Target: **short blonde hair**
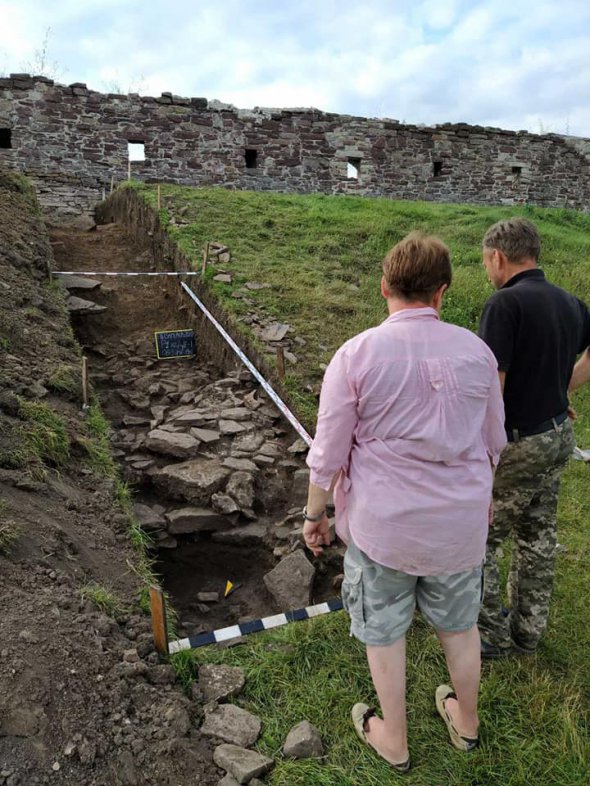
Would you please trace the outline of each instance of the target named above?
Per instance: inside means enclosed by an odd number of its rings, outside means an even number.
[[[437,237],[428,235],[414,230],[388,252],[383,261],[383,272],[387,287],[391,294],[409,302],[416,301],[429,302],[437,290],[443,285],[451,286],[452,272],[449,248]]]

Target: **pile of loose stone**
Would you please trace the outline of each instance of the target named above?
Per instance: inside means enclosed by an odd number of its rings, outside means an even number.
[[[257,777],[265,775],[273,766],[274,760],[250,749],[259,737],[262,725],[260,719],[237,704],[223,702],[239,695],[246,681],[242,668],[209,664],[199,667],[199,680],[192,685],[193,697],[204,703],[204,720],[200,728],[201,735],[223,743],[214,749],[214,762],[228,774],[219,782],[219,786],[235,786],[248,783],[252,786],[262,783]],[[283,747],[283,755],[288,758],[321,758],[324,754],[324,747],[318,731],[309,721],[303,720],[289,731]]]
[[[155,361],[154,346],[148,338],[134,341],[123,340],[114,356],[103,348],[94,346],[94,352],[104,356],[99,373],[92,373],[93,382],[99,385],[107,416],[114,425],[112,442],[114,453],[124,466],[126,479],[145,494],[142,501],[134,506],[137,519],[159,548],[176,548],[181,537],[205,537],[221,544],[268,546],[281,561],[263,580],[281,610],[309,605],[316,570],[302,551],[302,521],[300,512],[306,498],[309,474],[304,462],[307,445],[279,420],[279,412],[245,369],[236,370],[219,379],[214,366],[186,361]]]
[[[235,371],[218,380],[212,368],[194,367],[190,361],[153,361],[153,344],[145,339],[129,344],[124,353],[105,363],[101,374],[93,376],[93,380],[109,390],[110,404],[116,396],[121,413],[121,401],[125,403],[113,439],[115,454],[125,465],[127,479],[139,487],[152,487],[163,504],[139,505],[136,510],[141,526],[153,535],[159,547],[175,547],[177,536],[205,532],[220,535],[239,528],[242,535],[220,537],[220,541],[239,542],[249,524],[294,499],[298,504],[309,477],[302,458],[307,446],[278,423],[279,413],[252,381],[248,371]],[[249,535],[258,530],[250,524]]]

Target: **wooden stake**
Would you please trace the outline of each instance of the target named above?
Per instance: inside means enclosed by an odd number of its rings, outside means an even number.
[[[132,180],[131,179],[131,161],[129,158],[128,163],[128,181]]]
[[[161,208],[161,186],[158,182],[157,187],[157,209],[160,210]]]
[[[82,356],[82,386],[83,408],[87,409],[89,405],[88,386],[88,361],[86,356]]]
[[[110,189],[110,194],[112,194],[114,189],[114,175],[111,176]]]
[[[208,261],[210,243],[208,242],[207,241],[203,255],[202,270],[202,275],[204,276],[207,267]]]
[[[276,355],[278,375],[280,379],[284,378],[286,373],[285,368],[285,361],[284,348],[279,345],[276,349]]]
[[[153,585],[150,588],[150,604],[153,636],[156,649],[160,654],[167,655],[169,651],[165,601],[162,589],[159,586]]]

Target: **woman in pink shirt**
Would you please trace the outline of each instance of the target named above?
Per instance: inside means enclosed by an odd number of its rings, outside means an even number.
[[[316,435],[307,460],[311,473],[304,528],[305,543],[316,556],[329,541],[325,505],[333,488],[336,507],[336,532],[348,545],[344,563],[343,601],[351,619],[351,634],[366,644],[369,665],[384,719],[365,704],[356,704],[352,713],[357,734],[400,772],[409,769],[405,705],[405,638],[416,604],[435,629],[442,644],[454,688],[438,686],[435,702],[456,748],[469,751],[478,745],[477,699],[480,675],[480,642],[476,624],[481,594],[481,571],[490,516],[493,469],[506,442],[503,404],[494,354],[474,333],[439,320],[440,305],[452,275],[448,248],[438,239],[413,232],[390,250],[384,261],[381,288],[390,315],[383,323],[350,339],[336,352],[326,372],[322,388]]]

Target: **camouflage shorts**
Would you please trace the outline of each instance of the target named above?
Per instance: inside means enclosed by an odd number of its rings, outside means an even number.
[[[374,562],[350,541],[344,560],[344,580],[342,586],[342,599],[351,621],[350,634],[368,646],[387,646],[402,638],[410,626],[417,603],[423,615],[434,628],[446,632],[461,632],[469,629],[476,624],[479,612],[482,587],[482,567],[449,575],[435,576],[415,576],[380,565]]]

